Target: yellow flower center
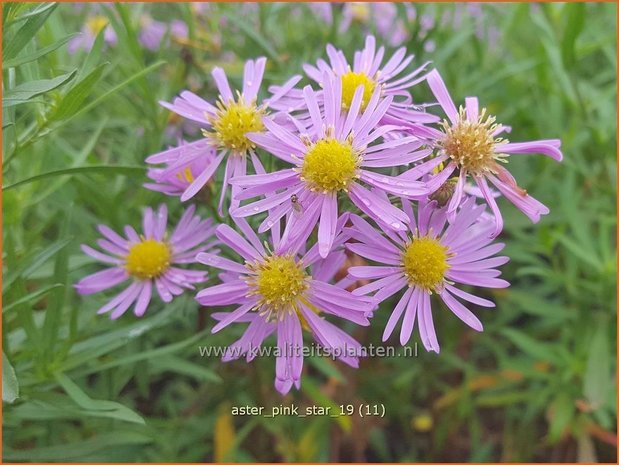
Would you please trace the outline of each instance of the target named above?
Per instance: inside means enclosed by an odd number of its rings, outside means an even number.
[[[362,2],[353,2],[349,4],[349,10],[353,20],[355,20],[364,23],[368,21],[370,16],[370,5]]]
[[[289,255],[280,256],[272,255],[261,262],[247,265],[250,270],[255,271],[256,275],[249,278],[248,284],[251,289],[250,295],[259,295],[259,300],[257,308],[266,307],[260,311],[269,319],[273,317],[282,319],[286,311],[291,312],[297,310],[296,301],[302,299],[304,293],[308,287],[308,277],[303,268]]]
[[[149,279],[156,278],[163,274],[169,267],[172,254],[169,246],[164,242],[157,241],[152,239],[146,239],[141,242],[134,245],[130,248],[129,253],[126,258],[126,270],[133,276],[142,279]]]
[[[230,150],[235,154],[242,155],[248,152],[249,148],[254,148],[255,144],[246,136],[247,133],[256,132],[260,132],[264,130],[264,126],[262,121],[263,111],[257,108],[255,103],[248,104],[244,102],[243,98],[239,95],[238,100],[230,102],[226,104],[220,101],[217,102],[218,110],[216,116],[211,121],[213,132],[203,131],[204,135],[213,139],[220,146]]]
[[[342,107],[346,110],[351,107],[354,95],[356,90],[359,86],[363,85],[363,94],[361,106],[361,110],[365,109],[376,87],[376,82],[370,78],[364,73],[358,73],[350,71],[341,76],[342,90]]]
[[[350,141],[343,142],[327,137],[311,145],[305,155],[301,171],[301,178],[309,185],[310,189],[326,192],[345,190],[357,175],[357,171],[360,161],[359,155],[355,152]]]
[[[467,120],[465,109],[460,106],[458,123],[451,125],[446,121],[441,123],[444,129],[445,136],[439,144],[445,153],[462,168],[473,174],[482,174],[489,171],[494,173],[497,161],[501,161],[504,155],[497,153],[497,146],[509,142],[501,138],[495,138],[493,134],[496,130],[500,129],[501,125],[495,123],[496,118],[492,116],[486,116],[486,108],[482,109],[476,121]]]
[[[436,239],[426,236],[414,239],[405,249],[402,256],[402,265],[404,269],[404,274],[408,278],[409,284],[418,286],[428,291],[436,290],[443,282],[445,274],[450,267],[447,262],[448,254],[448,248],[439,243]]]
[[[93,35],[97,35],[108,23],[108,19],[103,16],[94,16],[87,19],[86,24],[88,29]]]

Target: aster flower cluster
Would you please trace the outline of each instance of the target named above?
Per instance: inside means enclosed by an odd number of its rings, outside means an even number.
[[[83,245],[84,253],[111,266],[82,280],[75,286],[81,294],[98,292],[129,280],[129,286],[98,311],[117,318],[133,305],[136,316],[145,314],[154,286],[165,303],[186,289],[196,291],[196,300],[204,307],[233,307],[232,311],[213,313],[215,333],[235,323],[248,325],[242,337],[228,347],[224,361],[242,358],[251,361],[264,341],[273,334],[277,342],[275,387],[282,394],[300,386],[303,363],[304,332],[347,364],[357,368],[364,349],[349,333],[355,325],[368,326],[377,311],[391,313],[382,335],[386,342],[399,325],[399,342],[407,345],[416,327],[424,348],[439,353],[440,347],[434,324],[448,310],[476,332],[484,328],[470,307],[493,307],[495,303],[476,294],[479,289],[508,287],[499,269],[509,258],[497,255],[505,245],[494,241],[504,226],[496,198],[504,196],[535,223],[549,210],[520,187],[506,167],[509,155],[540,153],[561,161],[560,141],[555,139],[513,143],[503,137],[512,129],[499,123],[471,96],[457,108],[439,72],[425,63],[412,66],[414,59],[402,47],[389,56],[371,35],[349,61],[343,52],[328,44],[325,58],[303,67],[309,85],[301,86],[301,74],[264,90],[263,79],[268,60],[261,58],[246,61],[241,88],[233,89],[224,70],[216,66],[211,74],[219,96],[208,100],[186,90],[163,107],[201,126],[202,136],[148,157],[148,188],[179,199],[200,204],[218,188],[218,210],[222,224],[199,218],[192,203],[171,234],[166,233],[167,209],[145,210],[142,236],[126,226],[124,238],[100,225],[102,252]],[[417,101],[421,85],[432,91],[433,101]],[[206,267],[220,272],[207,282]],[[180,268],[181,263],[198,269]]]

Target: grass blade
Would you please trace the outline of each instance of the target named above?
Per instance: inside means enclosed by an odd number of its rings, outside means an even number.
[[[64,45],[78,34],[71,34],[56,42],[48,46],[29,54],[20,56],[10,60],[6,60],[2,62],[2,68],[5,69],[21,66],[20,65],[34,61],[50,53]]]
[[[125,174],[144,173],[146,167],[138,166],[119,166],[94,165],[88,166],[76,167],[52,171],[31,177],[3,187],[3,190],[9,190],[13,188],[44,179],[65,175],[71,175],[85,173],[119,174]]]

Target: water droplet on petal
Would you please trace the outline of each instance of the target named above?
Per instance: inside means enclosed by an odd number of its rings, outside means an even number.
[[[257,206],[256,206],[252,208],[254,209],[253,210],[256,212],[257,212],[261,209]]]
[[[393,222],[392,224],[391,222],[391,226],[396,229],[400,229],[401,228],[401,224],[397,222]]]

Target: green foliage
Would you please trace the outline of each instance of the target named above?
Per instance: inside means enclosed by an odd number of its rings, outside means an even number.
[[[334,24],[326,24],[305,4],[218,4],[201,13],[188,4],[139,4],[91,5],[78,10],[71,4],[3,3],[3,421],[4,461],[330,461],[571,461],[616,460],[616,285],[616,74],[615,4],[484,4],[482,17],[462,4],[416,4],[417,20],[405,20],[411,37],[405,44],[418,64],[431,59],[458,101],[471,94],[512,129],[510,141],[561,137],[565,161],[560,165],[542,156],[512,156],[509,167],[522,186],[552,210],[535,226],[505,200],[499,200],[507,226],[502,236],[510,262],[502,268],[512,287],[487,293],[496,303],[496,309],[472,308],[484,323],[484,333],[472,333],[445,308],[435,307],[435,319],[442,349],[439,357],[419,351],[418,356],[368,359],[355,371],[328,359],[308,358],[301,391],[283,399],[273,390],[273,359],[226,363],[199,356],[198,345],[227,345],[241,334],[241,327],[211,335],[212,320],[187,294],[167,306],[155,299],[142,319],[127,315],[114,323],[95,313],[110,294],[78,297],[71,284],[98,267],[78,250],[81,243],[94,244],[99,222],[119,230],[124,224],[138,225],[143,206],[166,202],[175,221],[182,212],[178,201],[141,188],[146,179],[144,157],[174,143],[184,127],[157,103],[187,88],[213,101],[217,95],[209,70],[222,65],[236,87],[241,81],[244,59],[267,55],[266,84],[279,84],[322,56],[327,42],[344,49],[349,57],[377,27],[363,19],[354,21],[345,33],[338,32],[343,5],[334,6]],[[304,418],[229,417],[231,405],[272,406],[292,403],[336,408],[343,404],[385,404],[386,416],[381,419],[352,416]],[[166,22],[176,19],[188,22],[189,38],[183,42],[166,35],[169,44],[153,52],[142,47],[139,36],[144,13]],[[104,31],[98,31],[90,50],[69,54],[68,45],[93,14],[105,16],[118,39],[117,45],[106,44]],[[381,331],[395,302],[392,298],[375,314],[375,326],[353,333],[365,345],[381,343]],[[429,90],[420,84],[414,99],[427,102]],[[424,31],[420,23],[423,16],[435,18],[435,27]],[[213,215],[212,205],[197,204],[203,216]],[[264,159],[267,169],[277,169],[277,160]],[[458,29],[452,23],[458,9],[462,19]],[[406,19],[405,4],[397,5],[399,16]],[[220,175],[212,188],[215,195],[222,181]]]

